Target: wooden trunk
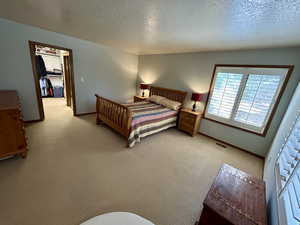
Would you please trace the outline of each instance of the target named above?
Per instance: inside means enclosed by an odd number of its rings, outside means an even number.
[[[228,165],[224,164],[220,170],[203,203],[203,210],[198,225],[267,225],[266,209],[265,188],[265,182]]]
[[[20,155],[25,159],[27,152],[27,145],[25,135],[24,125],[22,117],[21,109],[18,96],[16,91],[0,91],[0,158],[6,157],[12,155]]]

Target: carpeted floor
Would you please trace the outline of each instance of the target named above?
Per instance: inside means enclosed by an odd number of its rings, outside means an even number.
[[[224,163],[228,163],[261,178],[263,166],[263,160],[247,153],[230,147],[223,148],[215,144],[214,140],[198,135],[193,138],[175,129],[170,129],[164,132],[148,137],[131,149],[126,148],[126,141],[120,136],[104,125],[95,126],[95,115],[79,117],[73,117],[71,109],[65,106],[64,100],[58,99],[45,99],[45,109],[46,121],[27,125],[26,129],[30,151],[26,159],[16,158],[0,161],[0,225],[77,225],[93,216],[112,211],[126,211],[135,213],[148,219],[157,225],[192,225],[199,216],[203,200],[220,166]]]

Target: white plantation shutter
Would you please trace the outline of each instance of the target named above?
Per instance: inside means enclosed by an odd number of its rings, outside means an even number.
[[[243,74],[220,73],[218,73],[217,76],[214,87],[212,95],[210,99],[210,103],[208,107],[208,113],[225,118],[230,118],[233,107],[236,100],[237,95],[243,75]]]
[[[276,163],[275,172],[277,183],[278,202],[279,212],[280,221],[288,225],[300,225],[300,110],[296,119],[287,136],[278,156]]]
[[[248,124],[259,127],[263,126],[270,109],[270,106],[274,103],[276,99],[274,98],[279,85],[281,80],[281,75],[257,75],[249,74],[247,80],[246,85],[234,119],[235,120],[243,123]]]
[[[205,113],[205,118],[212,119],[227,124],[256,132],[261,134],[263,133],[284,81],[288,72],[288,68],[259,68],[225,67],[218,67],[215,72],[214,78]]]

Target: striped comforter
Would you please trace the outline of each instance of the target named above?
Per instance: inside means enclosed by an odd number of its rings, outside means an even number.
[[[168,128],[176,126],[177,116],[178,111],[172,110],[161,105],[156,104],[144,101],[146,102],[141,102],[130,104],[126,104],[127,107],[129,107],[133,115],[132,119],[131,132],[129,136],[129,147],[133,147],[137,141],[139,143],[141,138],[157,133]]]

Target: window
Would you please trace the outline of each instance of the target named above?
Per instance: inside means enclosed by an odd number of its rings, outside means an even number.
[[[283,144],[277,159],[275,169],[275,174],[277,186],[277,192],[278,206],[279,218],[280,224],[295,225],[300,225],[300,110],[289,133],[285,139],[285,143]]]
[[[283,90],[284,85],[287,81],[290,74],[293,68],[292,66],[242,66],[216,65],[215,68],[210,91],[205,111],[205,118],[209,119],[228,125],[243,129],[257,134],[264,135],[268,126],[269,121]]]

